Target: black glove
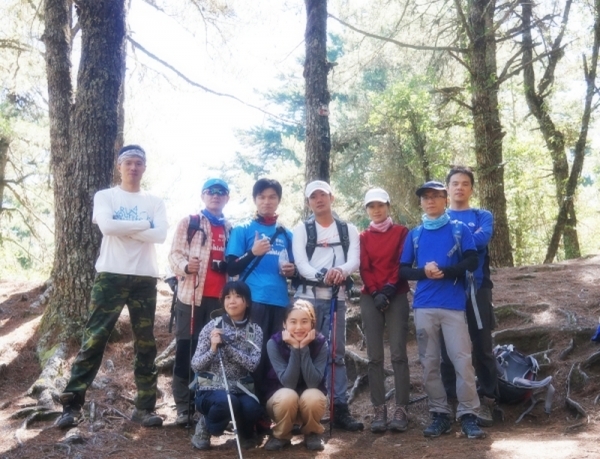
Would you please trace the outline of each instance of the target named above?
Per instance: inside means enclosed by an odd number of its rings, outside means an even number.
[[[395,295],[397,291],[396,287],[391,284],[387,284],[381,289],[381,293],[386,296],[389,301],[391,301]]]
[[[383,293],[375,292],[373,295],[374,304],[377,309],[381,312],[383,312],[388,308],[389,304],[390,303],[388,298]]]

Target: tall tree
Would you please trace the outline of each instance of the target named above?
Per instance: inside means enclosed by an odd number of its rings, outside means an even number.
[[[500,80],[497,73],[496,46],[496,26],[494,22],[496,7],[496,0],[467,0],[466,16],[463,12],[459,0],[456,4],[469,44],[467,55],[468,67],[471,86],[471,105],[475,143],[475,153],[477,165],[479,194],[481,205],[493,213],[495,220],[494,236],[490,245],[490,258],[495,266],[510,266],[514,264],[510,242],[504,187],[504,168],[502,146],[503,131],[500,119],[498,96]]]
[[[327,42],[327,0],[305,0],[307,19],[305,38],[306,55],[304,68],[306,109],[306,140],[305,144],[306,158],[306,168],[305,177],[307,182],[318,179],[330,182],[330,156],[331,144],[329,120],[329,103],[331,98],[328,90],[327,79],[330,66],[327,60],[326,46]]]
[[[555,79],[555,71],[558,63],[564,54],[562,43],[568,21],[572,0],[566,1],[560,28],[556,37],[550,47],[543,75],[538,84],[536,81],[534,63],[534,43],[532,33],[536,26],[548,28],[533,19],[533,3],[529,0],[521,0],[522,22],[523,29],[522,40],[523,55],[522,60],[524,69],[523,74],[524,91],[529,109],[536,119],[552,160],[552,167],[555,185],[558,208],[562,205],[569,176],[569,168],[565,145],[565,135],[557,126],[552,117],[551,108],[548,99],[552,92],[552,85]],[[563,240],[566,259],[577,258],[581,256],[576,226],[577,220],[574,206],[570,206],[567,220],[564,229]]]
[[[125,31],[124,0],[99,1],[89,0],[74,0],[81,37],[81,54],[74,102],[71,75],[71,0],[46,0],[44,5],[45,31],[43,36],[48,84],[51,146],[51,167],[54,179],[55,217],[55,254],[52,275],[54,289],[41,324],[42,348],[70,336],[77,336],[86,317],[94,274],[94,263],[98,253],[101,235],[92,223],[92,203],[95,192],[111,185],[115,153],[119,93],[124,75],[123,54]]]
[[[593,29],[593,42],[590,62],[583,54],[583,68],[586,85],[586,92],[581,120],[579,136],[575,145],[573,164],[566,184],[563,198],[547,251],[544,263],[552,263],[558,250],[561,235],[568,223],[569,217],[573,211],[576,191],[583,167],[586,150],[588,131],[592,111],[599,106],[597,101],[593,106],[594,97],[599,92],[596,83],[598,62],[600,47],[600,0],[594,0],[592,7],[594,20]]]

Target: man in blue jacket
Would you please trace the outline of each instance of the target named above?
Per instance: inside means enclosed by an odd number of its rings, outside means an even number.
[[[411,231],[406,239],[400,261],[402,278],[417,281],[413,304],[419,354],[423,370],[424,387],[428,397],[432,422],[423,432],[425,437],[436,437],[451,431],[451,421],[452,409],[449,405],[440,372],[441,350],[441,338],[445,341],[448,355],[456,370],[457,416],[461,421],[461,430],[469,438],[484,438],[485,434],[476,423],[480,403],[476,389],[474,369],[471,362],[471,347],[465,315],[466,297],[464,279],[466,272],[476,270],[478,261],[476,248],[470,231],[463,223],[451,220],[446,210],[447,191],[441,182],[430,181],[422,185],[416,192],[423,210],[422,224]]]
[[[493,352],[492,330],[496,327],[492,302],[492,292],[493,284],[490,277],[488,246],[493,233],[493,215],[488,210],[472,208],[469,203],[473,193],[474,175],[470,168],[455,165],[448,173],[446,180],[449,196],[449,208],[447,212],[451,218],[465,223],[469,228],[474,240],[478,255],[478,268],[474,272],[477,291],[475,299],[477,310],[476,312],[471,298],[467,299],[466,305],[468,328],[473,347],[473,361],[477,378],[481,406],[478,417],[478,423],[483,426],[493,426],[493,408],[499,396],[496,362]],[[456,398],[456,381],[454,368],[443,348],[441,371],[447,394],[451,398]],[[479,314],[479,324],[477,318]]]

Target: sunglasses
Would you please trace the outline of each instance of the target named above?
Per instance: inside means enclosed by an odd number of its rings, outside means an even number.
[[[220,187],[212,187],[203,191],[203,194],[207,194],[213,196],[215,195],[220,196],[224,196],[228,195],[228,192],[224,189]]]

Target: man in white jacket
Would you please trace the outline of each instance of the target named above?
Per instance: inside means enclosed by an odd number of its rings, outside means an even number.
[[[316,316],[316,329],[327,337],[331,320],[330,309],[333,291],[338,293],[334,369],[335,373],[334,387],[329,387],[330,396],[334,399],[334,419],[330,421],[337,427],[350,431],[362,430],[365,425],[353,418],[349,412],[347,390],[348,381],[344,362],[346,333],[346,318],[345,289],[346,281],[350,274],[358,269],[360,261],[359,235],[355,226],[335,218],[331,206],[335,198],[328,183],[316,180],[308,184],[305,190],[305,196],[314,216],[294,228],[292,242],[294,259],[301,278],[296,296],[309,301],[313,304]],[[330,386],[330,376],[326,382]]]
[[[161,199],[141,190],[140,183],[146,168],[146,156],[144,150],[135,144],[122,147],[118,157],[118,169],[122,179],[118,186],[97,192],[94,197],[93,222],[98,225],[103,235],[100,254],[95,266],[97,273],[91,296],[90,316],[84,330],[82,346],[71,369],[71,377],[60,399],[63,406],[63,415],[56,421],[59,428],[71,427],[77,424],[80,417],[86,391],[93,381],[100,367],[105,347],[123,308],[127,304],[133,332],[135,353],[134,374],[138,392],[136,397],[132,420],[146,427],[162,425],[163,419],[155,414],[158,373],[154,362],[156,355],[156,346],[153,333],[156,304],[156,284],[159,274],[154,244],[164,242],[168,227],[165,206]]]

